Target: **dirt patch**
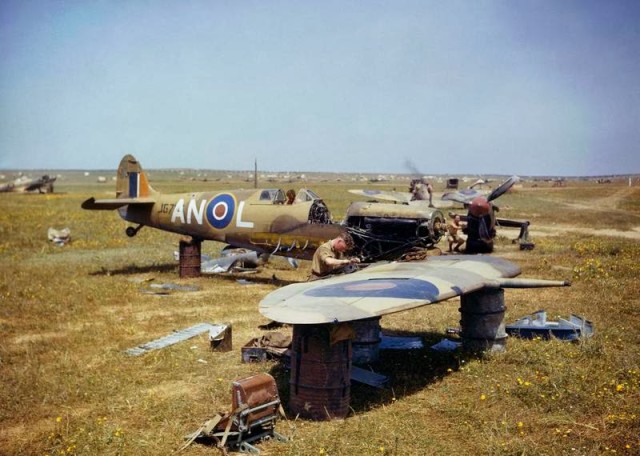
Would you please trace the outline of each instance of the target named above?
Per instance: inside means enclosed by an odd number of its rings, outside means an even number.
[[[634,227],[630,230],[604,229],[587,228],[568,225],[560,225],[546,226],[536,225],[535,229],[530,229],[529,232],[532,237],[542,237],[561,236],[570,233],[578,233],[596,236],[611,237],[620,237],[629,239],[640,240],[640,226]]]
[[[580,210],[599,212],[620,213],[633,217],[640,217],[640,216],[618,208],[618,206],[626,200],[632,199],[637,188],[629,187],[618,189],[614,194],[608,196],[591,200],[579,202],[573,201],[559,201],[555,199],[548,198],[544,200],[554,203],[552,204],[561,204],[567,207]]]

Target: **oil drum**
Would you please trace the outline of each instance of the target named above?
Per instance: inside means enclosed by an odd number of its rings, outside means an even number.
[[[504,289],[485,289],[461,296],[461,317],[460,324],[463,349],[474,352],[483,351],[501,352],[505,350],[507,334],[505,330],[504,317],[506,308],[504,304]]]
[[[381,317],[376,317],[352,322],[355,334],[352,344],[352,363],[358,365],[363,365],[377,362],[379,358],[379,354],[381,338],[380,336],[381,328],[380,323]]]
[[[179,241],[179,275],[181,278],[186,277],[199,277],[201,274],[201,241],[193,241],[189,242],[185,241]]]
[[[332,345],[331,338],[332,325],[294,325],[293,330],[291,363],[290,394],[289,408],[291,413],[300,417],[315,420],[328,420],[346,417],[349,411],[350,397],[351,353],[351,339],[336,340]]]

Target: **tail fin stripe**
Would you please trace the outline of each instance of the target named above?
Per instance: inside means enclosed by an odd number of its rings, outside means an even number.
[[[130,198],[134,198],[138,197],[139,191],[139,173],[137,172],[130,172],[129,175],[129,196]]]

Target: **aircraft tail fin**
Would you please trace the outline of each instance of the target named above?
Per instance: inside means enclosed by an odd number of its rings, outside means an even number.
[[[158,192],[151,187],[146,174],[139,163],[136,158],[129,154],[123,157],[121,161],[117,172],[116,191],[116,198],[147,198],[155,196]]]

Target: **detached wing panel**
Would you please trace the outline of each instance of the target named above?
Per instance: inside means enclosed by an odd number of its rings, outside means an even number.
[[[152,198],[121,198],[97,200],[92,197],[83,202],[81,206],[83,209],[92,210],[113,210],[128,205],[135,205],[142,206],[153,205],[156,201]]]
[[[380,263],[355,273],[323,280],[291,285],[272,292],[260,302],[259,309],[264,316],[280,322],[292,324],[317,324],[358,320],[398,312],[441,301],[480,289],[499,278],[514,277],[520,273],[520,268],[507,261],[489,257],[471,258],[448,256],[446,260],[429,259],[422,262],[400,263]]]

